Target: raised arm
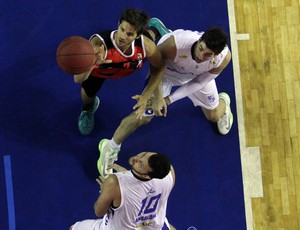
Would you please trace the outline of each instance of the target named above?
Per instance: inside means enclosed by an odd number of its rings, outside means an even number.
[[[105,63],[109,63],[112,61],[110,60],[106,60],[104,59],[105,55],[105,51],[106,52],[102,41],[98,36],[94,36],[90,41],[90,42],[94,49],[96,57],[95,65],[89,70],[81,74],[75,75],[74,76],[74,82],[76,83],[80,83],[87,79],[94,68],[101,64]]]
[[[118,207],[120,205],[121,199],[120,190],[118,181],[117,177],[113,174],[112,174],[106,179],[100,177],[97,181],[101,188],[101,192],[99,196],[94,205],[94,209],[96,216],[100,217],[105,215],[111,206],[114,205],[114,207]]]
[[[166,102],[167,100],[170,104],[187,96],[199,90],[203,87],[210,81],[216,78],[223,70],[227,66],[231,59],[231,54],[229,50],[226,56],[222,62],[218,67],[213,69],[208,72],[205,72],[178,88],[177,90],[167,97]]]
[[[144,44],[148,44],[147,57],[149,61],[150,65],[150,71],[151,75],[150,79],[146,89],[143,93],[143,101],[138,102],[134,107],[134,109],[139,107],[142,109],[136,110],[137,118],[141,118],[144,111],[140,105],[146,105],[148,99],[154,93],[160,92],[158,87],[161,83],[162,78],[165,67],[165,60],[174,60],[176,53],[176,47],[173,35],[170,36],[170,37],[156,47],[154,43],[149,39],[144,39],[149,41]],[[166,108],[164,114],[160,113],[160,109],[155,112],[158,115],[166,115]],[[161,108],[158,103],[157,108],[159,109]],[[164,107],[163,103],[159,103]],[[160,66],[163,65],[163,67]]]
[[[164,59],[163,59],[160,51],[153,41],[148,38],[144,35],[144,41],[146,52],[146,57],[149,62],[150,66],[150,75],[151,75],[148,83],[143,93],[138,97],[138,101],[133,107],[133,109],[137,109],[136,113],[137,117],[137,118],[141,118],[148,101],[160,83],[163,75],[164,67]]]

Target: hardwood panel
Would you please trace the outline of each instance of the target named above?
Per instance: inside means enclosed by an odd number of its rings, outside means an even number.
[[[246,146],[260,146],[263,187],[264,197],[251,199],[254,229],[285,230],[289,229],[294,230],[300,229],[300,51],[300,0],[235,0],[234,4],[237,33],[249,33],[250,40],[238,41],[239,62],[241,81],[246,138]]]

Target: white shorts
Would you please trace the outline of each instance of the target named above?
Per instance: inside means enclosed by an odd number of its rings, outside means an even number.
[[[77,222],[74,224],[72,230],[98,230],[102,229],[100,228],[103,221],[103,219],[87,219],[89,220],[85,220]]]
[[[209,82],[203,87],[199,90],[188,96],[188,97],[193,103],[195,107],[199,106],[206,109],[211,110],[215,109],[219,104],[219,95],[215,80],[212,80]],[[170,95],[173,87],[179,87],[183,84],[177,83],[176,83],[171,79],[177,80],[181,78],[179,77],[183,75],[182,74],[178,74],[175,72],[169,71],[165,71],[162,81],[162,85],[163,97],[166,97]],[[143,115],[145,117],[149,117],[154,116],[154,113],[152,109],[152,101],[150,98],[147,105]],[[146,84],[147,84],[149,79],[149,74],[146,80]]]

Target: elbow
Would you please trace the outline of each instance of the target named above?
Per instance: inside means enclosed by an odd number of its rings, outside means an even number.
[[[101,215],[95,211],[95,215],[98,217],[102,217],[104,215]]]
[[[94,211],[96,216],[99,217],[105,216],[104,215],[104,213],[103,215],[101,211],[100,213],[100,209],[99,211],[96,207],[94,207]]]
[[[102,212],[104,211],[100,209],[98,205],[95,204],[94,207],[94,212],[97,217],[101,217],[105,215],[106,212]]]

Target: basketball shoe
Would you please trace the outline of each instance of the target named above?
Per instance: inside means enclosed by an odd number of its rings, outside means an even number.
[[[163,36],[168,33],[172,32],[171,30],[167,29],[165,25],[157,18],[151,18],[148,23],[148,28],[153,27],[157,29],[159,33],[159,36],[155,38],[157,39],[155,40],[158,40]]]
[[[225,112],[224,114],[217,123],[218,128],[219,132],[223,135],[226,135],[230,130],[232,126],[233,122],[233,115],[230,108],[230,98],[228,94],[224,92],[223,92],[219,94],[219,98],[223,99],[225,101],[226,105]]]
[[[114,162],[118,160],[118,154],[120,150],[120,148],[114,148],[109,145],[110,140],[106,139],[102,139],[99,143],[98,147],[100,154],[99,158],[97,162],[97,166],[99,173],[102,177],[107,178],[109,174],[113,173],[113,171],[112,169],[108,169],[108,166],[112,165]]]
[[[82,110],[78,120],[78,126],[79,130],[82,135],[88,135],[92,132],[94,125],[94,114],[98,108],[100,103],[100,101],[98,97],[96,97],[94,101],[93,107],[89,110],[87,111]]]

